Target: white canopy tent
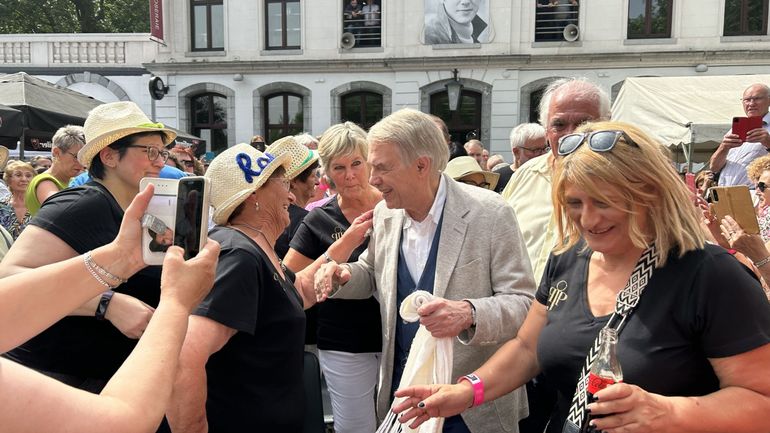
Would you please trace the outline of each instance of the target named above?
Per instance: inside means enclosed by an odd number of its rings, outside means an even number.
[[[734,76],[639,77],[630,77],[626,79],[612,107],[612,119],[637,125],[653,135],[662,143],[670,147],[678,154],[682,154],[690,168],[693,162],[706,161],[721,141],[722,137],[731,128],[732,116],[745,116],[740,100],[743,90],[754,83],[764,83],[770,85],[770,75],[738,75]]]

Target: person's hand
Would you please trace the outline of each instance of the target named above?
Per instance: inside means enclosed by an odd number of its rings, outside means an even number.
[[[424,326],[431,334],[435,338],[452,338],[457,336],[464,330],[469,328],[472,324],[472,318],[471,305],[465,301],[454,301],[441,298],[437,298],[420,306],[417,311],[420,316],[420,324]]]
[[[770,133],[764,128],[757,128],[747,132],[746,142],[755,142],[760,143],[766,148],[770,147]]]
[[[474,398],[474,393],[471,385],[466,380],[454,385],[425,385],[409,387],[395,391],[395,397],[404,399],[392,408],[393,413],[400,414],[399,421],[403,424],[411,421],[409,427],[414,429],[432,417],[447,417],[459,414],[471,406]]]
[[[139,339],[144,332],[154,312],[155,309],[136,298],[126,294],[116,292],[113,296],[110,302],[105,315],[105,319],[108,320],[122,333],[129,338],[134,339]]]
[[[714,241],[719,245],[726,249],[730,248],[728,240],[722,233],[719,222],[711,204],[707,203],[704,199],[700,198],[697,202],[703,216],[703,220],[702,221],[709,231]]]
[[[171,246],[167,251],[164,259],[161,277],[161,302],[167,300],[173,300],[180,303],[189,311],[196,307],[209,292],[213,285],[220,249],[219,243],[209,238],[203,249],[194,257],[186,261],[184,259],[184,250],[177,246]]]
[[[720,143],[720,147],[724,148],[729,149],[741,146],[743,143],[739,136],[730,132],[724,135],[722,142]]]
[[[117,257],[120,258],[110,270],[114,274],[125,277],[132,275],[147,266],[143,261],[141,249],[142,231],[141,220],[153,195],[155,185],[149,184],[147,188],[137,194],[129,205],[124,214],[118,234],[111,244],[117,251]],[[115,267],[118,266],[123,269]]]
[[[348,227],[343,236],[347,242],[348,238],[353,244],[354,248],[360,246],[371,232],[373,225],[373,210],[365,212],[353,220],[352,224]]]
[[[770,255],[760,235],[746,233],[744,230],[731,216],[727,215],[721,221],[720,227],[722,235],[727,239],[730,247],[744,254],[754,262],[762,260]]]
[[[330,262],[322,265],[315,274],[314,279],[314,287],[317,302],[323,302],[332,294],[339,285],[343,285],[349,281],[351,275],[349,269],[345,266],[341,266],[335,262]]]
[[[595,425],[597,431],[632,433],[637,433],[657,431],[662,431],[669,421],[673,411],[671,400],[661,395],[650,393],[637,386],[624,383],[616,383],[600,391],[595,395],[599,400],[588,405],[592,415],[607,415],[600,418],[595,418],[589,422]]]

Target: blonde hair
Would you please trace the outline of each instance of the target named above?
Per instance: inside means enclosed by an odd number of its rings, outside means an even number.
[[[322,166],[327,170],[333,159],[341,156],[359,153],[365,160],[368,156],[368,144],[366,138],[366,133],[361,127],[350,121],[339,124],[333,125],[326,130],[322,135],[317,149]]]
[[[770,155],[765,155],[755,159],[747,166],[746,171],[749,179],[755,184],[764,171],[770,170]]]
[[[645,248],[652,242],[657,248],[660,258],[658,266],[664,265],[670,253],[675,252],[680,257],[689,251],[704,248],[705,234],[700,224],[700,217],[691,199],[689,191],[676,172],[665,148],[635,126],[620,122],[598,122],[582,125],[576,132],[590,133],[594,131],[611,130],[623,131],[636,145],[626,142],[623,137],[610,152],[595,152],[585,143],[559,161],[554,174],[552,196],[554,204],[554,214],[562,244],[555,248],[554,253],[560,254],[577,244],[582,236],[575,223],[567,216],[565,190],[568,185],[579,188],[592,197],[628,214],[630,239],[636,247]],[[621,201],[611,199],[607,194],[608,190],[616,190],[621,196]],[[647,230],[639,224],[639,217],[643,212],[647,217]]]
[[[9,161],[4,170],[3,177],[4,181],[8,184],[15,171],[19,170],[24,171],[24,170],[28,171],[32,173],[33,177],[37,174],[35,170],[32,165],[24,161],[16,160],[12,160],[14,161]]]

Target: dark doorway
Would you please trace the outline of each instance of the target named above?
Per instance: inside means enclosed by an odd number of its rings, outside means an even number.
[[[470,90],[462,90],[461,95],[460,103],[456,111],[449,111],[448,93],[445,91],[435,93],[430,96],[430,113],[441,118],[447,125],[452,141],[462,144],[471,139],[477,139],[483,142],[486,138],[481,135],[481,93]]]

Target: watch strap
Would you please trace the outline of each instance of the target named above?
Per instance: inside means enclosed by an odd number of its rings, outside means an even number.
[[[109,290],[104,292],[103,292],[100,298],[95,314],[95,318],[98,320],[105,320],[105,316],[110,303],[115,291]]]

